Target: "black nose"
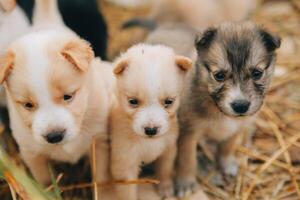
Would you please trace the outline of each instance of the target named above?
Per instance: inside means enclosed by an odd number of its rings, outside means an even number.
[[[157,127],[149,128],[151,127],[146,127],[145,130],[145,134],[149,136],[153,136],[157,134],[158,127],[157,129]]]
[[[61,142],[63,139],[65,134],[65,130],[58,130],[60,131],[55,131],[48,133],[45,137],[45,138],[49,144],[50,143],[53,144]]]
[[[236,113],[240,114],[243,114],[247,112],[249,108],[250,104],[250,102],[245,100],[237,100],[231,103],[232,110],[233,109]]]

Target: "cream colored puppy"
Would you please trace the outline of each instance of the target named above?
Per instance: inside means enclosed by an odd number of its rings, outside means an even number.
[[[48,160],[54,160],[64,162],[75,163],[89,151],[93,138],[97,140],[97,182],[106,182],[109,177],[107,120],[110,108],[110,102],[111,82],[113,78],[112,68],[103,63],[99,59],[95,59],[90,45],[60,24],[59,16],[55,16],[56,0],[38,0],[36,12],[44,23],[37,23],[41,30],[35,31],[20,38],[10,45],[8,51],[1,60],[0,67],[0,81],[6,88],[12,132],[20,148],[20,152],[23,159],[35,178],[42,184],[48,184],[50,180],[48,169]],[[48,29],[46,19],[50,20]],[[57,19],[57,25],[54,24]]]
[[[24,36],[11,45],[0,70],[0,81],[4,84],[6,91],[13,135],[19,145],[22,157],[36,179],[45,185],[50,182],[47,163],[52,160],[74,163],[88,152],[93,137],[98,138],[97,144],[99,160],[98,169],[100,181],[108,174],[106,167],[108,150],[106,127],[109,108],[109,81],[103,77],[111,77],[109,71],[102,67],[98,60],[94,60],[93,53],[89,45],[84,41],[73,35],[61,32],[51,31],[41,31]]]
[[[29,22],[26,17],[24,12],[16,5],[16,0],[0,0],[0,54],[1,54],[5,53],[6,49],[10,43],[16,39],[17,38],[26,33],[29,29]],[[6,106],[6,101],[5,92],[3,87],[0,87],[0,105],[2,106]]]
[[[111,121],[112,153],[112,162],[111,169],[114,180],[130,180],[138,178],[140,167],[143,163],[148,163],[156,161],[156,168],[155,168],[157,179],[160,180],[159,191],[162,196],[171,196],[173,192],[172,175],[175,156],[176,158],[176,143],[178,134],[177,111],[180,102],[180,98],[187,72],[192,67],[192,63],[188,58],[181,56],[176,56],[171,48],[159,45],[149,45],[141,44],[131,48],[118,59],[114,68],[114,72],[117,78],[116,85],[116,94],[118,102],[113,109]],[[137,199],[137,186],[133,185],[127,185],[125,186],[116,186],[118,199],[131,200]]]

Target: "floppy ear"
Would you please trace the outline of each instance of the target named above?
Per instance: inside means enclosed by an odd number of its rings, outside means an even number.
[[[91,63],[94,57],[94,53],[88,42],[84,41],[86,40],[79,39],[75,39],[67,43],[61,51],[61,55],[68,61],[73,65],[79,70],[85,72],[88,70]]]
[[[0,4],[3,9],[5,12],[9,12],[13,10],[15,8],[16,4],[16,0],[0,0]]]
[[[0,57],[0,84],[3,84],[7,78],[10,72],[13,67],[15,56],[13,52],[9,52],[4,55]]]
[[[260,35],[265,47],[266,47],[267,51],[273,51],[278,48],[280,47],[281,43],[281,38],[277,36],[275,36],[271,34],[265,30],[264,29],[260,29],[259,32]]]
[[[129,61],[128,59],[125,59],[121,60],[118,62],[117,63],[115,66],[113,71],[115,75],[121,75],[125,69],[129,66]]]
[[[207,30],[202,33],[204,34],[202,34],[196,38],[195,45],[197,50],[199,51],[204,49],[208,49],[211,43],[215,37],[216,33],[217,33],[217,29],[215,28],[208,28]]]
[[[190,69],[191,69],[193,63],[192,63],[191,59],[188,58],[183,56],[176,56],[175,61],[176,65],[183,71],[185,72],[189,70]]]

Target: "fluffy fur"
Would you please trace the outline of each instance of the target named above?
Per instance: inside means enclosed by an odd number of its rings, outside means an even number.
[[[97,153],[97,182],[107,181],[109,177],[109,171],[107,123],[110,108],[111,84],[113,77],[112,68],[94,58],[94,54],[89,44],[77,36],[63,25],[60,16],[55,16],[56,11],[56,0],[39,0],[35,13],[35,20],[36,26],[33,27],[32,32],[20,38],[11,44],[5,56],[1,59],[0,80],[6,88],[12,132],[20,148],[21,155],[35,178],[41,183],[46,184],[50,182],[50,177],[48,171],[48,161],[53,160],[65,162],[76,163],[81,157],[89,152],[91,142],[95,137],[97,145],[96,149]]]
[[[59,0],[58,3],[59,10],[63,19],[64,23],[72,30],[81,37],[86,40],[90,42],[93,48],[94,52],[97,57],[101,57],[101,59],[106,59],[107,41],[108,36],[106,23],[104,18],[98,8],[99,7],[96,0]],[[28,18],[32,22],[32,16],[34,5],[34,0],[18,0],[18,4],[25,12]]]
[[[22,35],[26,33],[29,29],[29,22],[26,17],[22,10],[17,6],[15,0],[1,0],[0,3],[0,54],[3,54],[6,50],[9,44],[17,38]],[[2,106],[6,106],[6,101],[4,88],[0,87],[0,105]]]
[[[140,167],[142,163],[149,163],[155,161],[155,170],[157,178],[160,182],[159,187],[159,191],[162,196],[171,196],[173,192],[172,175],[174,162],[176,154],[176,143],[178,134],[177,115],[177,110],[180,103],[180,99],[186,74],[192,65],[191,61],[187,57],[176,56],[170,48],[158,45],[153,46],[141,44],[131,48],[116,61],[114,70],[117,79],[116,88],[117,103],[113,109],[111,121],[112,153],[112,160],[111,167],[113,178],[117,180],[129,180],[138,178]],[[131,185],[121,186],[116,186],[118,199],[129,199],[133,200],[137,199],[137,185]]]
[[[177,180],[177,189],[181,197],[186,191],[197,189],[196,175],[197,165],[196,152],[197,142],[200,140],[204,141],[208,139],[219,143],[218,150],[218,156],[221,168],[225,174],[234,175],[238,172],[238,166],[234,157],[235,135],[243,128],[250,124],[254,115],[258,112],[262,104],[273,75],[275,58],[275,51],[280,45],[280,39],[252,23],[245,22],[243,23],[226,23],[219,26],[208,29],[196,40],[196,47],[198,54],[198,59],[190,80],[189,86],[185,92],[184,98],[180,110],[180,121],[181,131],[179,139],[178,169]]]

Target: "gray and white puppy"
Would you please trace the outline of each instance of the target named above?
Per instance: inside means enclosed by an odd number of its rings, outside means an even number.
[[[225,174],[234,175],[238,172],[238,165],[234,156],[233,148],[236,136],[240,129],[251,122],[254,114],[258,112],[263,103],[264,98],[271,81],[274,69],[275,56],[275,49],[279,48],[280,44],[280,39],[261,28],[250,22],[242,22],[238,23],[224,23],[217,27],[210,28],[196,39],[196,46],[198,57],[195,67],[181,105],[179,116],[181,123],[181,131],[179,140],[178,165],[176,184],[178,195],[182,196],[188,191],[196,190],[197,186],[196,176],[197,166],[196,152],[198,140],[212,140],[218,143],[218,155],[221,168]]]

